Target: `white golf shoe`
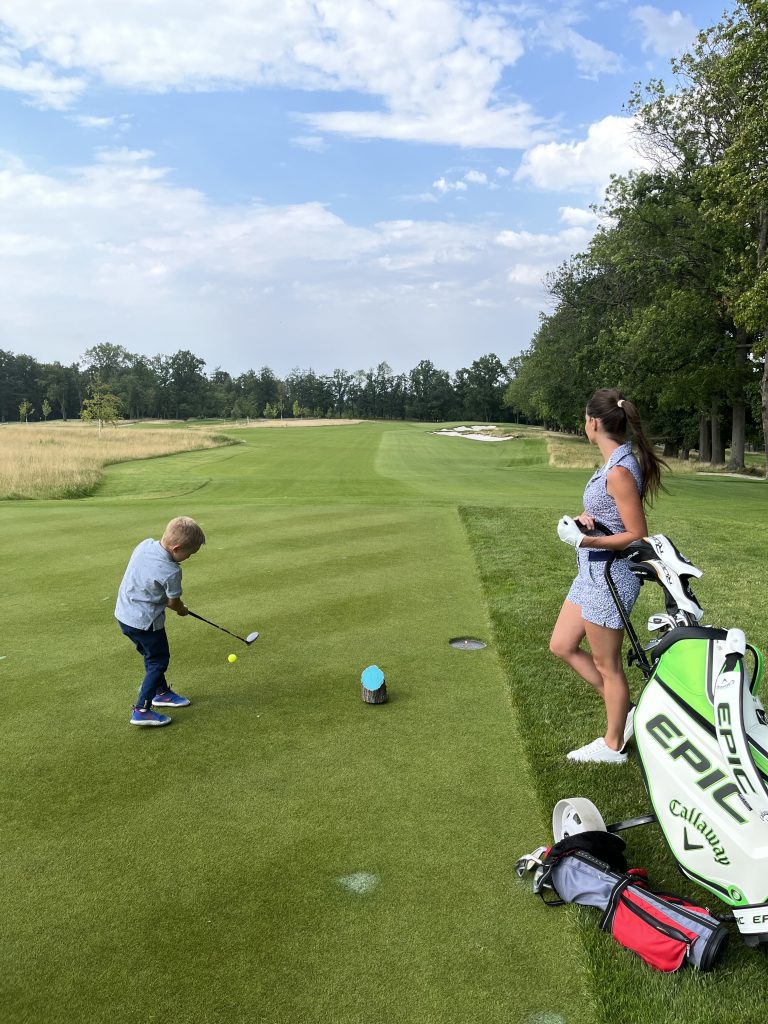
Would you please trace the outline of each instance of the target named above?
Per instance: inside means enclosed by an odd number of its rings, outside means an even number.
[[[581,747],[568,753],[567,760],[585,763],[601,763],[622,764],[627,761],[627,753],[620,751],[614,750],[607,745],[602,736]]]

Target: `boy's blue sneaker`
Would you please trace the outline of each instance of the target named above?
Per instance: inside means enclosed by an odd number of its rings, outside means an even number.
[[[164,692],[156,695],[152,701],[152,707],[173,707],[178,708],[187,706],[191,703],[189,699],[180,695],[169,689]]]
[[[164,726],[170,724],[172,720],[169,716],[163,715],[149,709],[144,710],[134,707],[132,715],[130,720],[130,724],[141,726]]]

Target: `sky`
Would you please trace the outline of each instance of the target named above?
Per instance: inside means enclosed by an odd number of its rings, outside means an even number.
[[[76,362],[92,346],[105,341],[148,356],[186,350],[234,375],[267,365],[282,376],[294,368],[365,370],[383,361],[403,373],[424,358],[451,372],[492,351],[504,361],[528,347],[549,299],[542,279],[571,254],[585,250],[599,220],[590,207],[600,202],[609,175],[642,166],[625,105],[634,83],[670,77],[670,58],[690,45],[699,30],[718,21],[727,3],[702,0],[647,4],[616,0],[503,3],[466,0],[49,0],[3,0],[0,23],[0,348],[44,361]]]

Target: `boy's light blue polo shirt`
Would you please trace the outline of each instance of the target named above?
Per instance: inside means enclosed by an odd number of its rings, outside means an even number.
[[[118,592],[115,614],[117,620],[135,628],[159,630],[165,626],[165,609],[169,599],[180,597],[182,593],[182,569],[157,540],[146,539],[135,548],[131,556]]]

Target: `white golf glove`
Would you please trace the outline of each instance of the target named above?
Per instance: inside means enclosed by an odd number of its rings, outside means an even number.
[[[558,523],[557,530],[560,540],[575,547],[579,547],[584,539],[584,536],[575,520],[568,516],[563,516]]]

